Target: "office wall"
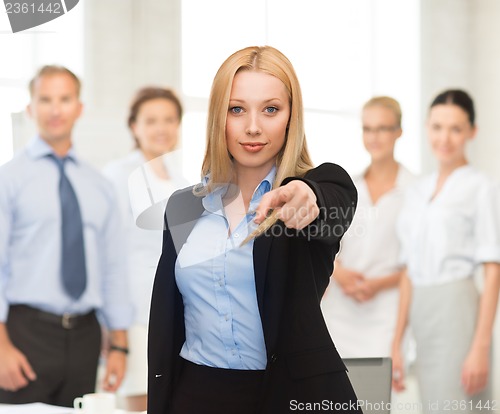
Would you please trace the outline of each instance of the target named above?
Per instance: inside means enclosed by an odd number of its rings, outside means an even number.
[[[472,6],[472,0],[422,0],[421,5],[421,80],[422,124],[425,124],[428,111],[428,105],[439,91],[452,87],[471,89],[471,73],[472,65],[470,56],[473,45],[473,38],[471,29],[473,17],[471,16]],[[421,144],[422,148],[422,172],[432,171],[436,166],[426,139],[424,127]]]
[[[83,99],[85,106],[85,112],[75,131],[75,140],[80,153],[98,167],[102,166],[108,161],[126,154],[133,145],[126,123],[129,102],[137,88],[152,84],[166,86],[180,90],[180,0],[159,1],[153,0],[86,0],[83,4],[85,8],[85,73]]]
[[[475,143],[474,162],[500,180],[500,164],[499,160],[500,150],[500,120],[498,115],[500,108],[500,24],[500,2],[496,0],[482,0],[478,2],[470,0],[473,5],[473,14],[474,18],[472,30],[473,44],[470,59],[472,63],[471,80],[471,87],[476,98],[478,117],[478,138]]]
[[[500,103],[500,27],[498,23],[500,16],[500,3],[496,0],[423,0],[421,4],[421,39],[422,83],[423,123],[425,122],[428,106],[434,96],[441,90],[452,87],[464,88],[471,93],[475,101],[477,113],[478,133],[477,139],[471,144],[469,153],[471,162],[500,180],[500,166],[495,155],[500,153],[500,125],[497,114]],[[423,171],[429,171],[435,166],[424,135],[422,139],[422,159]]]

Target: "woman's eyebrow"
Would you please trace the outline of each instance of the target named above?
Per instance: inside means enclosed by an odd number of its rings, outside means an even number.
[[[266,99],[261,102],[266,103],[273,101],[277,101],[281,102],[281,99],[277,97],[272,98]],[[243,99],[233,98],[232,98],[228,101],[231,102],[237,102],[244,103],[247,101]]]

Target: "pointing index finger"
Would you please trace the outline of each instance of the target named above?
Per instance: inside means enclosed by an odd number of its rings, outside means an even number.
[[[261,201],[256,209],[256,216],[254,220],[258,225],[271,214],[275,210],[283,206],[286,202],[288,198],[288,192],[281,187],[271,191],[267,193],[262,197]]]

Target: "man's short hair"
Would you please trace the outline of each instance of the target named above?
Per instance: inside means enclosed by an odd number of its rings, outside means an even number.
[[[41,77],[46,76],[61,74],[65,74],[70,76],[74,81],[76,85],[77,91],[77,95],[79,98],[81,87],[81,82],[79,78],[70,70],[64,66],[54,65],[45,65],[39,69],[35,75],[29,83],[30,96],[33,97],[34,90],[35,84]]]

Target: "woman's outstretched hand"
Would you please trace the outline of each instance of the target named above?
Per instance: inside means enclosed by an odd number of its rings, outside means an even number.
[[[265,194],[256,210],[256,216],[254,220],[257,224],[262,223],[270,213],[276,214],[277,218],[283,222],[286,227],[299,230],[304,228],[315,220],[318,216],[320,211],[316,201],[316,196],[310,187],[302,181],[298,180],[294,180],[283,186],[275,189]]]

